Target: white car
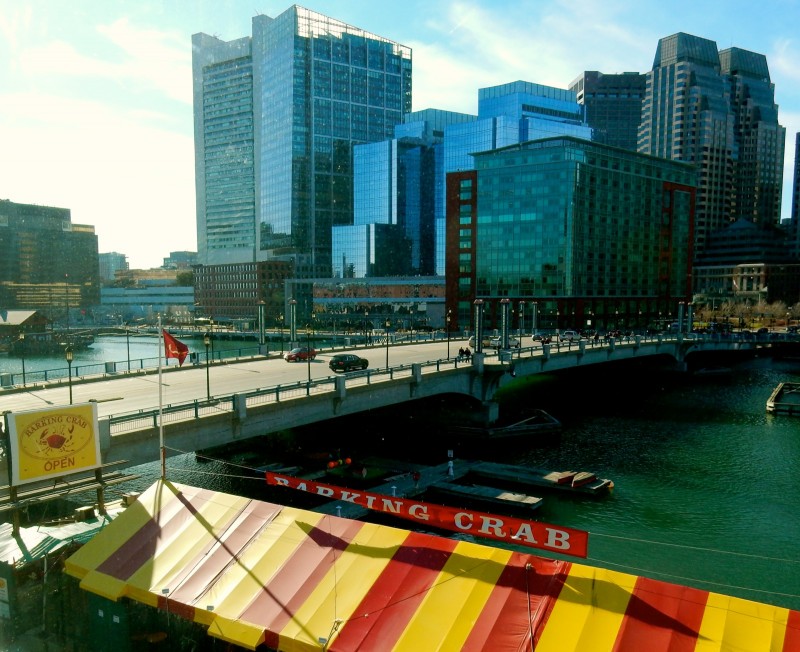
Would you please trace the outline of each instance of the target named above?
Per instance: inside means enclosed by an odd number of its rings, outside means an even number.
[[[559,337],[560,341],[567,341],[571,342],[573,341],[578,342],[581,338],[580,334],[576,331],[572,330],[565,330],[560,333]]]
[[[516,337],[508,336],[508,348],[520,348],[520,342]],[[490,348],[501,348],[502,337],[498,337],[500,336],[491,338]]]

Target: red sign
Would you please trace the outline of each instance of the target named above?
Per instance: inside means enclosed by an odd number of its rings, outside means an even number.
[[[549,524],[432,504],[412,499],[349,489],[288,476],[266,472],[266,482],[271,485],[282,486],[357,505],[375,511],[382,512],[430,526],[448,530],[582,558],[586,558],[588,553],[588,532]]]

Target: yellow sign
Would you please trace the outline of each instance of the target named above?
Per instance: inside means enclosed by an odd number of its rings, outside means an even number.
[[[89,403],[7,414],[11,449],[11,483],[15,485],[71,474],[96,468],[101,465],[97,411],[97,403]]]

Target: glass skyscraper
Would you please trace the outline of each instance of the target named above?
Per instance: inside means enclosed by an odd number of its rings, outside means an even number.
[[[484,300],[490,309],[488,324],[498,327],[496,308],[500,300],[535,302],[539,328],[642,328],[675,310],[679,301],[691,300],[691,238],[695,190],[695,172],[692,166],[566,136],[533,141],[476,154],[476,171],[448,174],[448,307],[454,307],[461,327],[469,326],[471,304],[476,297]]]
[[[596,71],[586,71],[571,83],[569,88],[576,93],[578,103],[585,107],[586,121],[593,131],[593,141],[636,151],[638,143],[638,129],[641,118],[642,101],[644,96],[646,84],[646,76],[637,72],[629,72],[618,74],[606,74]]]
[[[392,136],[394,128],[411,108],[411,51],[407,47],[295,5],[275,18],[260,14],[252,19],[253,37],[226,42],[202,33],[193,37],[198,245],[200,261],[206,264],[230,263],[274,259],[293,259],[298,277],[330,277],[332,269],[332,226],[353,225],[352,150],[355,144],[380,141]]]
[[[785,131],[778,123],[778,108],[774,101],[774,87],[770,80],[766,59],[763,55],[733,48],[719,52],[714,41],[679,32],[659,41],[652,70],[647,73],[647,82],[638,137],[638,150],[643,153],[694,164],[699,169],[695,235],[696,251],[700,252],[712,233],[741,217],[756,222],[775,224],[779,223]]]

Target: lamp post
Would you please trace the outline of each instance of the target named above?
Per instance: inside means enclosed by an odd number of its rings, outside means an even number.
[[[126,323],[125,329],[126,339],[127,361],[127,371],[130,372],[130,348],[129,329]]]
[[[285,319],[283,314],[279,314],[278,318],[279,324],[279,329],[281,348],[281,356],[283,356],[284,350],[283,335],[283,331],[285,324]]]
[[[71,406],[73,403],[72,384],[71,369],[74,356],[73,350],[71,346],[68,346],[65,350],[65,358],[68,365],[68,374],[69,396],[69,402]]]
[[[26,385],[26,378],[25,355],[25,333],[21,332],[19,336],[21,356],[22,362],[22,372],[23,386]]]
[[[364,317],[364,323],[365,345],[365,349],[368,344],[368,320],[369,312],[365,310]]]
[[[389,331],[391,324],[390,320],[388,318],[385,323],[385,328],[386,350],[386,369],[389,370]]]
[[[295,346],[295,343],[297,340],[296,309],[297,301],[293,298],[289,300],[290,312],[290,348]]]
[[[309,385],[311,381],[311,347],[310,332],[311,332],[309,324],[306,324],[306,334],[307,348],[306,355],[308,378]]]
[[[445,321],[446,321],[447,346],[447,359],[450,360],[450,331],[451,311],[452,310],[448,309]]]
[[[534,301],[532,304],[532,336],[535,337],[537,333],[537,325],[538,307],[538,303]]]
[[[258,305],[258,318],[259,340],[259,345],[262,346],[265,344],[265,308],[266,304],[263,300],[259,300]]]
[[[524,317],[525,301],[521,300],[519,303],[520,318],[519,321],[519,344],[520,348],[523,346],[522,341],[524,334]]]
[[[475,338],[475,353],[482,353],[483,349],[482,341],[483,337],[483,311],[484,301],[481,299],[476,299],[473,303],[474,308]]]
[[[210,383],[209,360],[209,349],[211,342],[211,338],[209,332],[206,332],[203,339],[206,351],[206,374],[207,396],[207,400],[210,401]]]

